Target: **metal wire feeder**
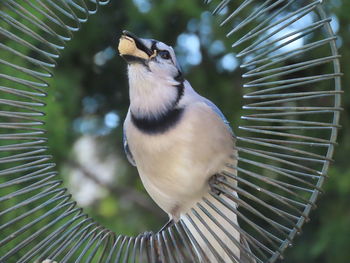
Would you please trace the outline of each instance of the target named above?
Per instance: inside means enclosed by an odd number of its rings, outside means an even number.
[[[236,37],[232,46],[242,62],[244,85],[245,113],[237,136],[238,162],[238,175],[223,173],[226,178],[236,179],[238,185],[232,184],[227,180],[221,180],[213,186],[239,204],[239,208],[226,206],[236,213],[240,224],[236,226],[243,240],[233,240],[241,251],[242,261],[246,258],[258,262],[276,262],[300,231],[321,192],[333,154],[339,126],[339,115],[341,110],[341,74],[335,36],[330,25],[331,19],[324,13],[322,1],[270,0],[241,0],[239,4],[228,0],[214,2],[204,1],[221,22],[227,33],[226,38]],[[100,5],[106,5],[110,1],[82,0],[43,0],[29,1],[2,0],[0,10],[0,96],[0,160],[1,164],[0,179],[0,262],[41,262],[47,259],[64,262],[199,262],[198,252],[206,259],[191,233],[181,221],[159,233],[143,233],[135,237],[118,235],[94,221],[79,208],[61,184],[47,150],[44,124],[41,119],[45,112],[45,105],[41,98],[47,96],[47,79],[53,77],[52,71],[56,65],[55,61],[73,35],[90,16],[96,13]],[[213,220],[226,216],[207,200],[203,200],[187,216],[191,222]],[[216,195],[217,200],[225,205],[225,199]],[[323,57],[312,57],[322,49]],[[220,263],[222,259],[216,251],[212,251]],[[37,222],[45,226],[38,229]],[[238,198],[230,190],[238,192]],[[225,251],[232,252],[227,246]],[[238,261],[232,256],[233,263]]]

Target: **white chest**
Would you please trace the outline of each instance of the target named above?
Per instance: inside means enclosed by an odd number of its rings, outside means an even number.
[[[174,127],[163,134],[146,134],[137,129],[133,124],[128,116],[125,122],[126,134],[130,149],[136,162],[137,168],[144,185],[147,191],[159,206],[168,213],[172,213],[172,210],[176,207],[182,210],[189,206],[204,194],[208,189],[207,180],[213,175],[221,170],[233,150],[233,142],[230,133],[220,118],[207,106],[203,103],[199,103],[192,106],[192,108],[186,110],[180,122]]]

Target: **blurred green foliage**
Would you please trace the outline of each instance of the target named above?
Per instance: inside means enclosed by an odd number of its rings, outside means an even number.
[[[225,68],[222,63],[232,41],[215,42],[216,39],[223,39],[224,30],[217,27],[217,20],[205,12],[201,1],[177,0],[168,0],[134,1],[113,1],[90,19],[74,37],[62,54],[55,72],[55,78],[51,79],[48,93],[45,122],[49,138],[47,143],[67,187],[74,195],[80,190],[72,183],[73,171],[79,171],[100,187],[89,190],[101,192],[84,207],[91,216],[114,231],[125,234],[134,234],[148,230],[156,230],[166,221],[166,217],[146,194],[138,177],[136,170],[127,163],[122,147],[122,121],[126,114],[128,105],[128,92],[125,63],[116,53],[117,42],[122,30],[126,29],[144,37],[150,37],[161,40],[174,46],[182,61],[186,76],[197,91],[219,105],[235,129],[240,125],[242,112],[242,72],[239,67]],[[344,111],[341,118],[343,128],[339,134],[339,142],[335,155],[336,163],[330,168],[328,181],[325,185],[325,193],[318,203],[319,207],[311,216],[311,222],[304,227],[304,233],[296,239],[295,248],[287,250],[285,262],[302,263],[344,263],[349,261],[350,255],[349,245],[350,241],[350,168],[349,164],[350,148],[350,94],[345,93],[343,103]],[[345,90],[350,82],[350,35],[350,2],[346,0],[327,0],[327,10],[339,24],[339,48],[342,55],[343,85]],[[93,138],[96,146],[86,150],[95,151],[102,164],[110,156],[116,156],[114,177],[105,181],[102,177],[103,170],[95,170],[91,175],[79,160],[79,151],[74,150],[78,141],[85,137]],[[178,38],[182,34],[188,37],[198,36],[200,63],[189,60]]]

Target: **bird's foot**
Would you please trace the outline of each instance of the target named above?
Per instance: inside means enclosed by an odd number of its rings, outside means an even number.
[[[154,233],[152,232],[147,231],[145,232],[144,232],[140,235],[143,237],[147,239],[148,241],[153,234],[154,236]]]
[[[212,192],[217,195],[220,195],[222,193],[219,189],[214,186],[217,186],[218,185],[220,180],[222,181],[226,181],[226,177],[222,175],[218,174],[216,174],[212,176],[209,180],[209,184],[211,192]]]

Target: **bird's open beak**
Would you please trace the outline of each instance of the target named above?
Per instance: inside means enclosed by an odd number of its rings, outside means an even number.
[[[134,62],[147,60],[153,57],[154,55],[154,51],[153,51],[147,47],[145,45],[142,40],[132,33],[128,32],[129,31],[124,30],[122,35],[119,41],[119,44],[118,49],[121,56],[128,62]]]

